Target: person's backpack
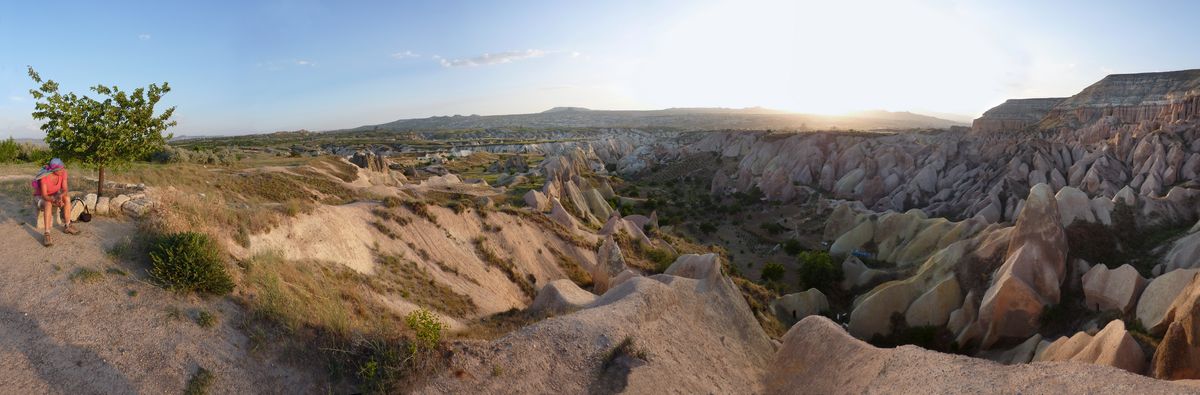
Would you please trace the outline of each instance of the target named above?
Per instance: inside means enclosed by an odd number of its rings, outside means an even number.
[[[80,222],[88,223],[92,219],[92,215],[88,209],[86,203],[84,203],[82,199],[76,198],[71,201],[79,201],[83,206],[83,213],[80,214],[77,219]]]

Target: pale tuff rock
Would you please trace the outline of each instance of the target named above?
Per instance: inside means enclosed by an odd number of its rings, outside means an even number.
[[[599,294],[603,294],[614,285],[612,279],[619,274],[627,270],[626,263],[621,253],[621,249],[610,235],[604,237],[597,254],[597,264],[593,266],[591,273],[593,284],[593,291]]]
[[[1096,218],[1091,207],[1091,203],[1086,193],[1070,186],[1059,190],[1055,197],[1057,202],[1062,227],[1067,227],[1077,220],[1085,222],[1093,223],[1097,222]]]
[[[636,277],[641,277],[641,274],[629,269],[626,269],[610,280],[610,288],[613,288],[619,286],[626,281]]]
[[[1010,349],[1002,351],[992,351],[981,353],[980,357],[1007,365],[1029,363],[1034,358],[1039,346],[1043,344],[1044,338],[1039,334],[1034,334],[1030,338],[1018,345]],[[1047,347],[1050,342],[1046,342]]]
[[[1111,321],[1100,331],[1094,336],[1083,332],[1079,332],[1069,338],[1064,337],[1054,341],[1036,357],[1034,361],[1072,361],[1090,363],[1115,367],[1134,373],[1142,373],[1145,369],[1145,357],[1140,347],[1126,330],[1123,321],[1118,319]]]
[[[980,324],[986,330],[981,346],[987,349],[998,340],[1007,337],[1027,338],[1036,331],[1043,307],[1059,303],[1060,287],[1065,277],[1066,238],[1062,228],[1057,205],[1048,185],[1038,184],[1031,189],[1028,200],[1013,232],[1005,262],[997,272],[993,284],[984,294],[979,313]]]
[[[1097,264],[1084,274],[1082,279],[1084,292],[1087,306],[1091,309],[1102,311],[1107,310],[1117,310],[1123,314],[1131,312],[1136,305],[1137,299],[1146,284],[1146,280],[1140,276],[1134,268],[1127,264],[1121,266],[1116,269],[1110,270],[1103,264]]]
[[[1156,378],[1172,380],[1187,379],[1200,379],[1200,347],[1195,340],[1200,334],[1200,317],[1197,303],[1200,302],[1200,277],[1195,277],[1172,303],[1165,316],[1165,320],[1170,322],[1154,354],[1151,373]]]
[[[910,327],[923,326],[942,326],[946,324],[952,311],[958,309],[961,305],[963,296],[955,275],[950,275],[924,294],[917,298],[909,307],[906,314],[906,322]]]
[[[95,209],[95,215],[109,215],[109,207],[110,199],[107,197],[99,197],[96,204]]]
[[[570,215],[562,205],[557,198],[553,198],[551,202],[551,209],[549,214],[548,214],[551,219],[570,230],[575,230],[577,226],[575,219]]]
[[[859,248],[874,238],[875,226],[875,221],[868,219],[849,231],[841,235],[832,245],[829,252],[834,255],[840,256],[848,254]]]
[[[1149,283],[1141,294],[1137,305],[1136,316],[1149,333],[1156,336],[1164,333],[1171,320],[1167,313],[1176,299],[1189,286],[1200,269],[1181,269],[1168,272],[1156,278]]]
[[[881,270],[868,268],[860,259],[852,255],[848,255],[842,262],[843,277],[842,288],[847,290],[879,283],[890,276],[887,272]]]
[[[906,316],[911,306],[920,298],[924,298],[914,314],[913,319],[921,321],[941,321],[938,325],[945,323],[951,311],[958,308],[962,296],[955,296],[952,289],[959,286],[944,283],[947,279],[954,281],[954,267],[974,243],[970,240],[963,240],[955,243],[931,256],[920,268],[916,274],[906,279],[884,283],[855,300],[850,316],[848,328],[850,334],[861,339],[869,339],[876,335],[889,335],[892,329],[891,320],[892,315],[897,313]],[[939,287],[943,289],[929,293]]]
[[[94,214],[96,210],[96,206],[98,199],[97,195],[93,193],[90,193],[85,196],[83,200],[86,208]]]
[[[122,194],[112,198],[109,202],[109,208],[114,214],[122,212],[120,211],[124,203],[128,202],[131,199],[126,195]]]
[[[1005,366],[974,358],[935,352],[909,345],[887,349],[874,347],[850,336],[834,322],[822,316],[809,316],[793,326],[781,340],[782,345],[768,369],[764,381],[767,394],[826,393],[943,393],[1122,393],[1134,388],[1140,393],[1195,393],[1194,387],[1156,380],[1124,372],[1110,367],[1086,364],[1053,362]],[[880,390],[881,383],[886,384],[886,389]]]
[[[583,308],[594,301],[598,296],[582,289],[569,279],[559,279],[550,282],[542,288],[528,309],[531,313],[540,314],[559,314]]]
[[[530,190],[524,195],[523,199],[527,206],[538,212],[544,212],[550,210],[551,206],[546,196],[539,191],[535,190]]]
[[[789,327],[800,320],[810,315],[816,315],[822,312],[829,310],[829,305],[826,296],[819,290],[813,288],[806,291],[784,295],[771,302],[769,308],[774,312],[776,316],[784,325]]]
[[[1174,241],[1163,260],[1164,268],[1167,271],[1184,268],[1193,268],[1200,264],[1200,232],[1196,232],[1196,227],[1193,227],[1192,231],[1187,235]]]

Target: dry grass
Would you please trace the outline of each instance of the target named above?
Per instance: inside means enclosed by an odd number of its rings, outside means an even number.
[[[593,285],[593,279],[590,273],[586,270],[573,258],[554,248],[549,248],[551,254],[555,257],[559,267],[565,272],[570,280],[582,288],[587,289]]]
[[[479,309],[469,297],[457,293],[445,285],[437,281],[424,269],[415,263],[396,256],[382,256],[376,275],[366,278],[372,289],[383,294],[393,294],[400,295],[412,303],[456,317],[465,317],[473,314]]]
[[[526,277],[520,275],[511,260],[505,259],[496,254],[493,249],[487,246],[486,241],[482,236],[474,240],[474,244],[478,255],[484,262],[501,270],[522,292],[528,296],[531,300],[536,297],[536,290],[533,284],[532,275]]]

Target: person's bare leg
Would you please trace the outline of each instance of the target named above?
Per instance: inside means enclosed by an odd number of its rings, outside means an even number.
[[[43,218],[44,222],[43,245],[47,247],[51,247],[52,243],[50,237],[50,231],[53,225],[53,204],[48,200],[43,199],[42,204],[44,213]]]
[[[80,232],[72,226],[71,215],[71,207],[70,200],[68,196],[64,194],[59,202],[62,204],[64,217],[64,233],[71,234],[77,234]]]
[[[53,226],[53,205],[51,201],[43,199],[41,202],[43,209],[43,233],[49,233]]]

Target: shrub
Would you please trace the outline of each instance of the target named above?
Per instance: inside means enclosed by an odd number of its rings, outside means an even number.
[[[415,340],[410,345],[410,351],[414,353],[418,351],[427,351],[435,349],[440,341],[442,336],[442,332],[446,327],[435,314],[422,308],[413,311],[405,316],[405,321],[408,327],[414,331]]]
[[[8,140],[0,141],[0,163],[14,162],[18,160],[18,156],[20,152],[20,148],[13,138],[9,136]]]
[[[760,278],[764,281],[778,281],[782,279],[785,273],[785,268],[781,264],[775,263],[766,263],[761,271]]]
[[[798,272],[801,288],[816,288],[824,292],[828,293],[834,284],[841,281],[843,276],[840,266],[836,265],[828,252],[818,251],[805,251],[799,254],[799,259],[800,267]]]
[[[795,256],[799,254],[803,249],[801,244],[798,240],[790,239],[784,242],[783,247],[784,252],[790,255]]]
[[[154,241],[149,253],[151,264],[149,271],[150,277],[167,289],[179,292],[194,292],[204,294],[225,294],[230,292],[234,285],[223,263],[216,245],[208,235],[195,232],[183,232],[164,236]]]
[[[188,395],[201,395],[208,394],[215,378],[214,374],[210,371],[202,367],[200,367],[189,380],[185,389],[184,393]]]

